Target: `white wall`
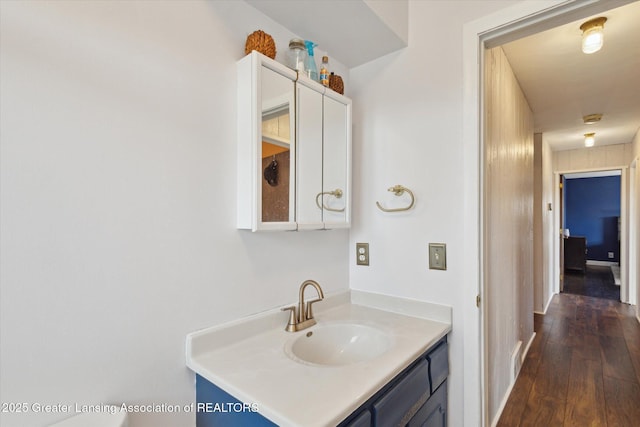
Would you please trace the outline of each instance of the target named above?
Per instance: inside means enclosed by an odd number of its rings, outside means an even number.
[[[554,254],[553,247],[557,234],[553,222],[555,213],[560,208],[554,204],[554,196],[553,153],[543,134],[535,134],[534,138],[535,150],[535,170],[534,179],[535,183],[534,204],[534,312],[544,313],[553,295],[554,273]],[[551,210],[548,209],[551,203]]]
[[[0,38],[1,202],[0,372],[2,401],[52,404],[149,403],[181,404],[194,402],[193,374],[184,366],[185,337],[189,332],[297,300],[298,285],[306,278],[317,279],[327,293],[348,289],[348,231],[256,234],[235,230],[236,61],[244,55],[245,37],[259,28],[275,36],[281,55],[293,35],[242,2],[193,1],[131,2],[70,1],[42,2],[1,2]],[[134,414],[132,426],[193,426],[194,414]],[[65,418],[66,414],[1,414],[0,425],[39,426]]]
[[[586,149],[585,148],[570,150],[555,151],[553,154],[553,168],[554,172],[584,171],[611,168],[618,168],[628,166],[632,155],[632,144],[617,144],[613,145],[597,146]]]
[[[470,261],[462,256],[467,243],[462,228],[465,201],[463,195],[463,151],[462,128],[466,119],[463,115],[463,24],[513,3],[509,2],[409,1],[409,47],[351,70],[350,76],[353,89],[354,134],[354,218],[350,238],[350,280],[353,288],[449,305],[453,307],[453,330],[450,336],[449,426],[463,426],[465,375],[463,371],[464,299],[464,271]],[[393,208],[405,202],[387,192],[387,187],[401,183],[415,192],[416,205],[411,211],[400,213],[382,213],[375,205],[376,200]],[[428,270],[428,242],[447,243],[447,271]],[[368,242],[370,246],[370,267],[355,266],[355,242]],[[464,420],[466,425],[478,425],[479,419]]]
[[[560,207],[554,202],[555,190],[558,185],[553,174],[553,152],[550,147],[543,134],[542,149],[542,202],[543,220],[542,224],[543,242],[543,279],[542,284],[543,288],[541,309],[545,312],[554,294],[554,279],[555,275],[559,274],[555,269],[555,256],[553,248],[554,242],[558,241],[559,235],[554,224],[554,213],[559,211]],[[551,205],[551,211],[547,209],[549,202]]]

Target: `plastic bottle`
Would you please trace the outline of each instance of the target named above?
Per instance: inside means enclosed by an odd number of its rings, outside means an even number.
[[[328,56],[323,56],[319,74],[319,79],[320,83],[326,87],[330,86],[329,85],[329,69]]]
[[[318,81],[318,72],[314,56],[314,52],[313,48],[317,45],[310,41],[305,40],[305,44],[307,48],[307,57],[305,61],[305,72],[309,78],[315,81]]]
[[[287,65],[291,68],[304,74],[305,68],[305,62],[307,57],[307,53],[305,44],[304,40],[298,39],[291,39],[289,43],[289,50],[287,53]]]

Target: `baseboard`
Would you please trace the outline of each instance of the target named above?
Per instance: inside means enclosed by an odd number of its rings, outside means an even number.
[[[544,314],[546,315],[547,312],[549,307],[552,302],[554,296],[558,294],[554,292],[552,292],[547,302],[545,307]]]
[[[614,278],[614,282],[616,286],[621,286],[621,274],[620,267],[617,265],[613,265],[615,266],[610,266],[610,268]]]
[[[618,262],[608,261],[591,260],[587,260],[586,263],[587,265],[602,266],[616,266],[620,264]]]
[[[520,371],[522,364],[521,352],[522,346],[522,341],[518,341],[512,352],[511,359],[511,382],[514,383]]]
[[[497,424],[506,405],[517,379],[517,374],[512,380],[502,400],[494,418],[491,423],[491,427],[496,427]],[[536,335],[534,331],[520,357],[520,367],[525,359]],[[518,341],[512,353],[512,364],[513,362],[514,356],[519,351],[521,347],[522,341]],[[518,368],[518,376],[520,372]]]
[[[550,296],[550,297],[546,303],[543,311],[542,312],[534,310],[534,313],[537,314],[542,315],[546,315],[549,307],[555,294],[556,293],[552,293]]]
[[[504,409],[505,408],[511,393],[515,384],[515,381],[512,381],[507,390],[499,407],[495,417],[492,421],[490,425],[492,427],[496,427],[499,420]]]
[[[526,346],[522,355],[522,363],[524,363],[524,361],[536,336],[536,332],[533,332]]]

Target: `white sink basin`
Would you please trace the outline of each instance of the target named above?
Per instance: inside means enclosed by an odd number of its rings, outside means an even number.
[[[335,366],[352,364],[372,359],[381,355],[391,348],[393,340],[387,333],[373,327],[357,324],[332,324],[312,327],[307,331],[302,331],[296,334],[297,336],[289,340],[285,346],[285,353],[294,360],[305,364]]]

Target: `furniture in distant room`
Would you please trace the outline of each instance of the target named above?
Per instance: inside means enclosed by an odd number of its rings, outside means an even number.
[[[586,242],[586,237],[572,236],[565,239],[564,244],[564,264],[565,270],[577,270],[583,273],[586,271],[586,257],[587,253]]]

